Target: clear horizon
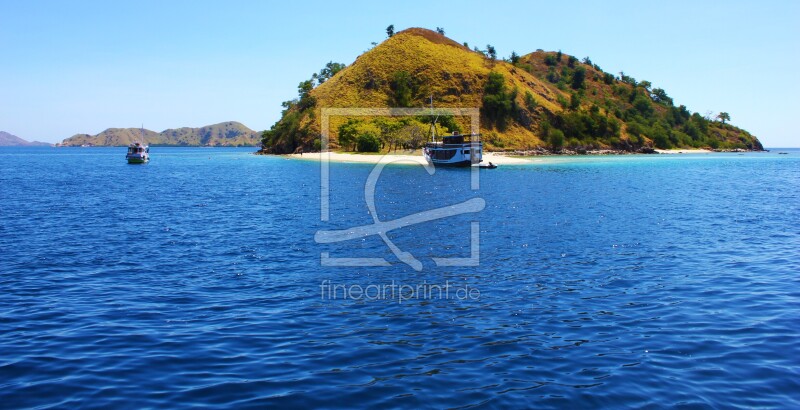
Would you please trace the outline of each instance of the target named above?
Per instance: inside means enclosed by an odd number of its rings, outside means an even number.
[[[282,102],[296,97],[297,85],[330,61],[351,64],[357,56],[386,38],[385,28],[393,23],[397,32],[410,27],[443,28],[449,38],[483,48],[490,43],[503,58],[513,51],[521,55],[540,49],[563,52],[581,58],[588,56],[604,70],[618,75],[620,71],[666,90],[675,101],[698,113],[728,111],[732,123],[756,135],[766,147],[800,147],[800,140],[791,126],[799,84],[791,79],[790,70],[800,62],[798,51],[800,4],[783,0],[756,5],[743,2],[694,4],[690,2],[643,5],[633,2],[596,3],[583,2],[564,5],[512,2],[489,6],[479,2],[404,3],[395,7],[365,2],[348,3],[278,4],[241,1],[228,6],[212,2],[57,2],[0,3],[0,43],[6,63],[0,66],[0,88],[6,93],[0,107],[0,129],[30,141],[58,142],[77,133],[96,134],[108,128],[143,127],[156,131],[187,126],[196,127],[235,120],[257,131],[268,129],[280,116]]]

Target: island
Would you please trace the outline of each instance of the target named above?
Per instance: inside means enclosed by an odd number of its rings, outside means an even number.
[[[446,38],[443,31],[412,28],[396,33],[387,28],[388,38],[362,54],[350,65],[331,62],[299,84],[297,98],[284,102],[281,118],[261,135],[261,154],[284,154],[317,152],[322,148],[320,108],[377,108],[418,107],[457,108],[472,107],[480,109],[480,134],[486,150],[521,154],[650,153],[673,149],[761,151],[764,147],[754,135],[729,123],[731,116],[726,112],[700,114],[675,103],[665,90],[621,72],[617,75],[606,72],[588,57],[580,59],[562,52],[537,50],[522,56],[513,51],[508,58],[499,58],[493,46],[475,47]],[[327,128],[331,149],[342,152],[387,152],[419,149],[430,134],[433,116],[420,115],[411,117],[332,116]],[[435,124],[437,135],[470,131],[469,119],[459,116],[439,116]]]
[[[63,140],[58,146],[127,146],[142,139],[151,146],[230,146],[234,147],[241,146],[258,146],[260,142],[260,134],[238,122],[231,121],[197,128],[184,127],[157,132],[140,128],[109,128],[96,135],[78,134]]]
[[[41,146],[48,147],[53,145],[45,142],[33,141],[28,141],[10,133],[4,131],[0,131],[0,146],[5,147],[26,147]]]

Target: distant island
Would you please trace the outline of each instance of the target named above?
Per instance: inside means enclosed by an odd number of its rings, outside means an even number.
[[[261,137],[259,133],[237,122],[230,121],[198,128],[192,128],[186,127],[174,129],[169,129],[159,132],[143,129],[144,141],[151,146],[259,146]],[[78,134],[63,140],[58,146],[126,146],[141,139],[142,133],[141,128],[110,128],[96,135]]]
[[[729,124],[732,116],[726,112],[699,114],[675,103],[665,90],[621,72],[617,75],[606,72],[588,57],[580,59],[558,51],[537,51],[523,55],[512,52],[508,58],[499,58],[493,46],[473,47],[446,37],[443,30],[412,28],[396,33],[389,25],[386,40],[363,53],[349,66],[332,62],[298,86],[298,98],[284,102],[281,119],[262,135],[260,153],[280,154],[319,151],[321,134],[320,109],[324,107],[360,108],[429,107],[431,95],[435,107],[479,107],[481,112],[480,132],[487,151],[514,151],[527,153],[650,152],[660,149],[763,150],[761,142],[747,131]],[[329,126],[332,148],[336,150],[371,152],[418,148],[429,135],[431,117],[331,117]],[[438,135],[455,131],[470,132],[468,119],[456,117],[439,117]]]
[[[33,141],[29,142],[17,136],[4,131],[0,131],[0,146],[52,146],[52,144],[37,141]]]

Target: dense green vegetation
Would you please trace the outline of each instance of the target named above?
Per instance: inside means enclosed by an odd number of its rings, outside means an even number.
[[[488,121],[499,129],[504,130],[508,122],[517,110],[516,97],[518,92],[516,89],[509,91],[503,75],[495,72],[490,72],[484,89],[483,104],[483,114]]]
[[[429,138],[432,130],[431,124],[435,119],[430,116],[421,116],[417,117],[393,117],[389,118],[379,117],[367,119],[349,119],[338,127],[337,131],[339,148],[346,151],[371,152],[378,152],[383,150],[414,149],[420,148]],[[442,135],[455,131],[461,132],[461,128],[452,116],[439,116],[436,120],[436,135]]]
[[[394,73],[390,83],[392,94],[389,102],[391,106],[398,107],[410,107],[412,104],[418,87],[409,73],[405,71],[399,71]]]
[[[543,138],[555,151],[565,147],[576,149],[596,149],[605,147],[626,150],[636,150],[651,144],[656,148],[666,149],[680,147],[736,149],[763,149],[757,139],[745,131],[725,124],[731,119],[729,113],[723,112],[716,116],[717,121],[691,112],[683,105],[676,106],[665,90],[653,87],[649,81],[639,81],[623,72],[617,77],[610,73],[604,72],[587,57],[581,61],[569,55],[566,64],[562,64],[563,54],[559,53],[540,53],[543,65],[548,70],[541,77],[554,85],[560,90],[569,91],[570,99],[558,96],[557,101],[564,111],[548,113],[540,129]],[[496,103],[497,87],[504,81],[490,74],[484,99],[484,108],[489,119],[498,124],[503,124],[515,119],[518,114],[512,109],[502,109],[510,106]],[[512,57],[512,64],[532,71],[532,63]],[[525,105],[529,112],[533,112],[536,107],[532,98],[526,92]]]
[[[315,86],[323,84],[347,66],[343,64],[330,61],[317,73],[313,73],[310,79],[300,82],[298,86],[298,98],[281,103],[283,108],[281,119],[268,130],[262,132],[262,149],[266,148],[273,152],[294,152],[305,144],[302,136],[310,134],[309,122],[303,122],[304,118],[315,116],[316,99],[311,93]],[[315,149],[319,149],[319,138],[314,144]]]

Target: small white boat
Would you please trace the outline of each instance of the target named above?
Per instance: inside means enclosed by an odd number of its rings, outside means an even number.
[[[142,126],[141,135],[141,142],[137,142],[133,143],[128,146],[128,150],[126,156],[127,162],[130,164],[143,164],[149,162],[149,146],[144,144],[144,139],[143,128]]]

